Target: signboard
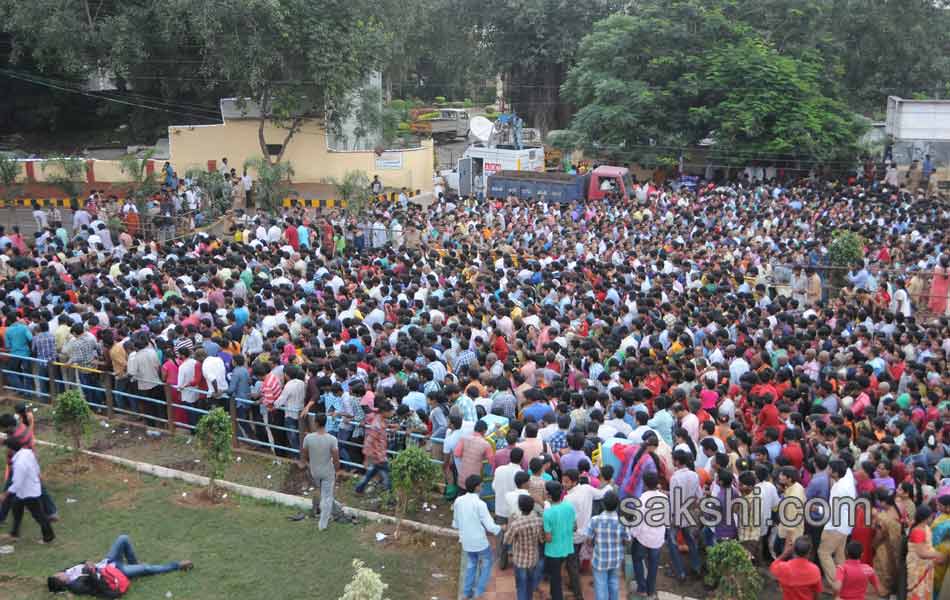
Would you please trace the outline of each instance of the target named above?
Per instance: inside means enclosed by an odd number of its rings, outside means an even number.
[[[401,152],[385,152],[375,158],[375,168],[378,170],[399,170],[403,168],[403,156]]]
[[[492,175],[502,170],[502,166],[500,163],[496,163],[484,162],[483,169],[486,175]]]

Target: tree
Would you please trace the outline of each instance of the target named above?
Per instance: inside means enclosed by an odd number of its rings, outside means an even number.
[[[397,500],[396,513],[398,520],[394,537],[398,537],[400,527],[408,509],[409,504],[413,499],[424,498],[433,488],[440,473],[439,467],[431,460],[431,456],[424,450],[417,446],[408,446],[395,456],[390,465],[393,490],[395,491]]]
[[[232,205],[231,186],[220,173],[193,168],[185,172],[185,177],[194,183],[203,196],[199,202],[199,209],[203,210],[208,209],[214,215],[224,214]]]
[[[232,457],[232,440],[233,432],[229,414],[222,407],[216,407],[201,417],[197,424],[195,433],[200,445],[204,449],[206,462],[209,466],[209,482],[208,495],[212,500],[216,499],[216,481],[223,477]]]
[[[289,186],[294,173],[293,165],[289,162],[271,163],[268,159],[261,157],[256,157],[247,160],[244,164],[244,168],[256,172],[256,179],[254,185],[254,198],[257,206],[267,211],[273,211],[279,208],[282,201],[289,193]]]
[[[0,184],[3,188],[3,197],[7,199],[8,203],[10,222],[14,222],[15,211],[16,207],[14,200],[21,195],[21,188],[17,183],[20,167],[15,157],[9,154],[0,152]]]
[[[75,199],[83,192],[86,168],[85,162],[81,159],[62,156],[58,156],[44,161],[42,165],[42,169],[49,183],[58,187],[70,198]]]
[[[350,110],[350,95],[380,63],[385,35],[384,29],[374,16],[374,5],[368,0],[327,0],[316,3],[306,0],[209,0],[199,3],[189,0],[171,0],[168,4],[180,8],[179,13],[197,37],[197,54],[202,56],[204,73],[211,77],[225,80],[235,96],[253,108],[259,123],[258,135],[262,156],[270,164],[279,163],[290,143],[307,118],[320,118],[331,129],[337,129]],[[282,140],[268,140],[264,130],[269,123],[284,131]],[[281,150],[272,155],[267,146],[278,142]]]
[[[852,149],[861,130],[833,87],[824,85],[824,65],[817,52],[803,52],[800,56],[781,54],[743,19],[730,0],[675,0],[671,3],[648,0],[632,6],[630,15],[614,15],[594,25],[594,32],[582,40],[577,62],[568,75],[563,93],[579,107],[566,140],[603,158],[673,165],[687,148],[711,136],[720,159],[743,165],[756,158],[797,158],[823,160]]]
[[[54,424],[56,429],[68,435],[72,439],[74,467],[74,472],[78,473],[82,439],[88,432],[93,420],[93,414],[80,389],[76,388],[71,388],[58,395],[53,406],[52,412]]]
[[[690,117],[714,132],[715,145],[714,153],[726,156],[801,156],[820,161],[853,156],[864,126],[840,99],[826,95],[820,87],[825,65],[815,52],[805,53],[801,59],[781,55],[767,42],[753,37],[715,49],[707,55],[703,84],[705,91],[704,106],[690,109]]]
[[[147,200],[161,188],[154,171],[149,171],[148,164],[154,155],[154,151],[148,149],[141,159],[132,154],[120,158],[120,171],[129,178],[129,196],[133,198],[140,213],[144,213],[144,207]]]
[[[579,41],[590,32],[595,22],[622,8],[624,3],[613,0],[589,0],[582,2],[573,2],[566,0],[488,0],[472,6],[482,44],[488,48],[493,66],[504,76],[507,97],[516,111],[532,126],[546,132],[566,124],[569,117],[569,106],[561,97],[561,87],[578,50]]]
[[[347,211],[352,215],[358,216],[363,213],[373,200],[371,189],[371,182],[366,172],[359,170],[345,172],[342,181],[330,177],[323,182],[334,186],[341,200],[346,202]]]
[[[866,242],[864,238],[856,232],[848,230],[837,230],[832,235],[832,239],[828,247],[828,259],[833,268],[830,279],[834,287],[841,288],[847,284],[846,273],[852,269],[857,264],[863,261]]]

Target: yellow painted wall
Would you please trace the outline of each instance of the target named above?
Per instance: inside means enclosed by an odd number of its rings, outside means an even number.
[[[130,177],[122,173],[120,168],[121,162],[113,160],[96,160],[94,163],[94,173],[97,182],[128,182]],[[163,163],[162,161],[153,161],[155,164],[155,172],[158,173]]]
[[[293,137],[282,159],[292,164],[295,172],[294,183],[319,183],[328,178],[341,179],[347,171],[364,170],[369,176],[378,175],[385,186],[395,188],[406,187],[413,190],[430,191],[432,187],[433,167],[433,143],[426,139],[420,149],[398,151],[402,156],[402,168],[390,170],[376,168],[376,156],[374,152],[334,152],[328,150],[325,131],[315,122],[309,122]],[[258,122],[251,120],[234,120],[222,125],[169,127],[171,161],[178,173],[183,173],[192,168],[206,169],[208,160],[215,160],[219,166],[222,157],[227,157],[230,165],[240,171],[245,160],[261,155],[258,139]],[[265,139],[267,143],[282,144],[287,132],[268,123],[265,127]]]

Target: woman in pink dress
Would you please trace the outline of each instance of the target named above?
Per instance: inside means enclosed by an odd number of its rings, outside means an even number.
[[[950,256],[943,255],[939,258],[938,265],[934,268],[928,301],[928,307],[931,312],[937,315],[941,315],[950,314],[948,310],[948,290],[950,290],[950,262]]]
[[[173,347],[170,345],[166,348],[165,355],[165,359],[161,367],[161,372],[162,378],[165,384],[170,387],[172,399],[174,405],[173,416],[174,421],[178,424],[188,424],[187,413],[181,406],[181,394],[177,387],[180,362]]]

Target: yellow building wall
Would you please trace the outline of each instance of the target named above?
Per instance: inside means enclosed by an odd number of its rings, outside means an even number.
[[[414,190],[431,191],[434,165],[432,140],[424,140],[421,148],[388,152],[386,156],[399,154],[402,159],[401,168],[387,169],[377,168],[377,155],[373,152],[334,152],[327,149],[326,134],[317,122],[308,122],[293,137],[282,159],[291,163],[295,173],[292,179],[296,183],[320,183],[329,178],[341,179],[348,171],[362,170],[372,177],[377,174],[385,186],[395,188],[405,187]],[[233,120],[221,125],[169,127],[171,162],[180,175],[192,168],[207,169],[208,160],[214,160],[219,167],[223,157],[227,157],[229,165],[240,172],[246,159],[262,155],[258,139],[258,122],[253,120]],[[270,144],[282,144],[287,132],[268,123],[265,127],[265,141]]]

